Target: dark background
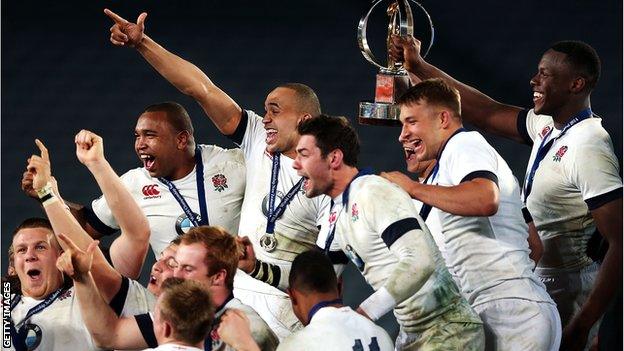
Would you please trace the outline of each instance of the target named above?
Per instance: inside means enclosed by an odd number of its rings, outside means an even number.
[[[364,60],[356,45],[356,28],[359,18],[369,9],[370,1],[124,1],[2,1],[1,181],[1,222],[3,254],[10,243],[10,233],[25,217],[43,215],[39,206],[20,192],[19,184],[28,156],[36,151],[34,139],[41,138],[50,150],[53,170],[65,199],[86,204],[100,194],[96,183],[74,156],[73,136],[82,128],[93,130],[104,137],[107,158],[119,174],[140,164],[133,150],[133,129],[136,119],[144,107],[155,102],[174,100],[186,106],[195,124],[197,141],[232,146],[206,118],[197,104],[168,84],[133,49],[113,47],[108,40],[111,21],[101,12],[106,6],[133,22],[141,11],[147,11],[146,32],[165,47],[196,64],[242,106],[262,114],[264,100],[268,92],[279,83],[292,81],[306,83],[315,89],[326,113],[354,118],[358,102],[373,97],[375,69]],[[622,1],[493,1],[426,1],[422,3],[429,11],[436,27],[436,39],[428,60],[462,81],[475,86],[500,101],[530,108],[532,95],[529,83],[543,52],[555,41],[569,39],[585,40],[596,49],[603,61],[602,78],[593,94],[592,107],[604,119],[603,124],[612,137],[617,156],[622,157]],[[358,126],[363,144],[361,165],[371,165],[377,170],[402,170],[404,166],[402,151],[397,141],[399,128]],[[530,148],[491,137],[491,142],[508,162],[519,179],[523,179]],[[348,302],[357,305],[369,292],[350,268],[346,277]],[[371,23],[371,43],[379,57],[383,52],[383,15],[376,15]],[[386,320],[381,323],[391,330],[397,327]],[[6,271],[6,259],[4,255],[1,271]]]

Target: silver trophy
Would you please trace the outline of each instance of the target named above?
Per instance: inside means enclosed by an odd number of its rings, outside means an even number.
[[[395,62],[387,53],[387,65],[383,65],[375,58],[369,47],[366,34],[369,17],[376,6],[386,0],[376,0],[368,11],[360,20],[358,26],[358,44],[363,55],[367,61],[379,68],[379,72],[376,77],[375,101],[360,101],[358,119],[360,124],[389,126],[400,125],[399,117],[400,111],[399,107],[395,104],[397,99],[409,88],[409,77],[401,62]],[[433,44],[434,30],[431,19],[424,7],[414,0],[396,0],[391,2],[387,9],[387,14],[389,18],[386,46],[388,49],[391,44],[391,35],[402,36],[413,35],[414,29],[414,21],[409,1],[418,6],[426,15],[431,33],[431,40],[423,55],[424,58]]]

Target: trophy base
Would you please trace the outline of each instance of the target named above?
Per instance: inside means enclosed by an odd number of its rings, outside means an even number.
[[[399,117],[400,113],[400,109],[398,105],[386,103],[364,101],[359,103],[358,123],[365,125],[388,126],[402,126]]]

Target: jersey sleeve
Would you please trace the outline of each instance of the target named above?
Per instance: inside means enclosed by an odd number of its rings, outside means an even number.
[[[423,270],[423,267],[435,267],[434,256],[435,244],[430,234],[422,229],[424,223],[417,216],[415,207],[409,195],[397,186],[393,184],[378,183],[368,185],[365,192],[368,192],[367,199],[377,199],[377,201],[369,201],[362,202],[362,215],[366,218],[371,230],[379,234],[381,238],[392,253],[397,257],[398,261],[392,272],[383,286],[392,297],[397,305],[417,292],[428,279],[432,272]]]
[[[619,164],[613,150],[612,144],[609,136],[604,130],[601,136],[592,137],[590,142],[578,146],[573,148],[574,162],[570,163],[571,167],[570,172],[570,181],[577,186],[581,193],[583,199],[587,204],[591,211],[611,201],[622,197],[622,180],[619,175]]]
[[[498,161],[497,155],[491,147],[480,134],[463,132],[451,139],[443,154],[440,167],[449,175],[452,185],[457,185],[463,182],[477,178],[486,178],[498,183],[497,177]]]
[[[520,111],[518,117],[518,131],[525,139],[528,138],[527,143],[531,145],[539,138],[541,139],[543,132],[547,132],[546,127],[552,128],[553,122],[552,117],[545,115],[539,115],[535,114],[534,109]]]
[[[120,229],[118,224],[112,213],[112,212],[104,196],[103,195],[92,201],[90,209],[85,208],[88,223],[99,232],[103,234],[110,234],[115,232]],[[120,178],[127,189],[131,189],[131,184],[132,172],[137,170],[130,170],[121,176]]]
[[[266,137],[266,133],[262,121],[262,117],[249,110],[242,110],[242,117],[236,130],[233,134],[227,137],[233,141],[242,149],[246,159],[250,158],[251,154],[257,145],[259,143],[263,143]]]

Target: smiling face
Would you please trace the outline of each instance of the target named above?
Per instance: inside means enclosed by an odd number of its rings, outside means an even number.
[[[154,112],[146,112],[141,115],[138,120],[135,129],[135,151],[143,163],[145,168],[152,177],[156,177],[175,178],[179,165],[184,158],[183,151],[186,148],[178,142],[177,134],[171,126],[164,111],[156,111]]]
[[[295,150],[299,137],[297,130],[297,126],[300,120],[304,118],[306,114],[301,112],[298,104],[296,92],[290,88],[278,87],[269,94],[265,102],[265,108],[266,112],[262,121],[267,134],[266,139],[267,146],[266,150],[271,153],[279,152],[294,158],[295,154]]]
[[[317,146],[315,137],[311,135],[302,135],[296,148],[297,155],[292,167],[297,170],[297,174],[305,178],[303,186],[306,196],[310,198],[329,193],[333,186],[333,182],[331,178],[331,172],[329,154],[325,157],[322,156],[320,148]]]
[[[415,172],[419,170],[424,166],[419,163],[435,159],[444,141],[445,134],[442,124],[439,111],[435,106],[431,106],[421,99],[417,103],[407,104],[401,106],[400,120],[402,124],[402,130],[398,140],[403,146],[408,170]]]
[[[559,112],[568,102],[572,93],[570,89],[572,88],[576,76],[573,69],[565,60],[567,54],[550,49],[542,57],[538,66],[538,71],[535,76],[531,79],[530,83],[533,90],[533,95],[534,109],[536,114],[545,114],[553,116],[557,116]]]
[[[147,288],[151,292],[156,296],[160,296],[162,282],[168,278],[173,277],[175,265],[176,267],[175,256],[178,246],[179,245],[172,244],[162,251],[159,259],[153,264]]]
[[[20,281],[23,295],[39,299],[43,299],[62,286],[63,280],[63,275],[56,267],[56,262],[61,253],[57,243],[54,240],[54,234],[49,229],[40,227],[22,229],[13,237],[14,257],[15,269]]]

